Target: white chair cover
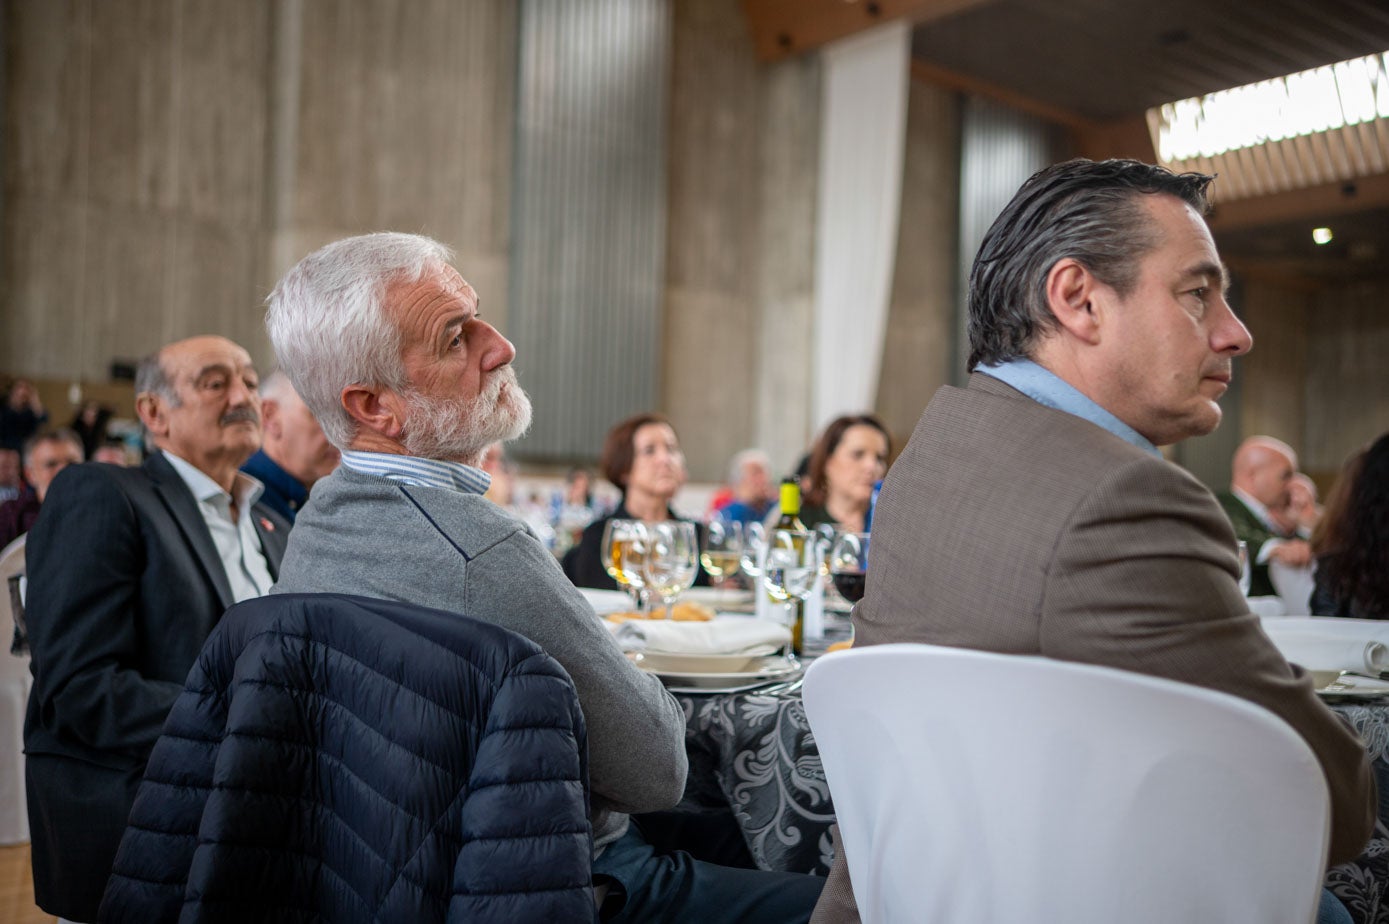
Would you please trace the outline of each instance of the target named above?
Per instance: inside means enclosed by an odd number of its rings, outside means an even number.
[[[29,841],[29,832],[24,778],[23,725],[31,681],[28,658],[10,655],[10,641],[13,629],[8,582],[10,576],[24,573],[24,535],[0,551],[0,846]]]
[[[1305,615],[1310,613],[1310,599],[1315,588],[1314,565],[1294,567],[1275,561],[1269,561],[1270,579],[1278,595],[1283,601],[1286,613],[1290,615]]]
[[[1308,924],[1319,901],[1328,832],[1329,792],[1314,754],[1289,726],[1264,709],[1229,695],[1138,674],[1047,659],[900,643],[831,654],[812,663],[804,682],[804,702],[830,788],[863,922],[920,922],[1125,924],[1218,921],[1228,924]]]

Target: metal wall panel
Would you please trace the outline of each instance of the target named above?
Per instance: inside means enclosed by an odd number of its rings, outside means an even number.
[[[1064,139],[1059,129],[1047,122],[985,99],[972,97],[966,99],[962,113],[959,235],[960,261],[956,355],[951,367],[955,382],[964,381],[969,353],[967,325],[967,301],[969,273],[978,247],[989,227],[1026,179],[1038,170],[1064,157]]]
[[[671,21],[670,0],[525,0],[520,6],[511,278],[507,328],[519,352],[515,366],[535,405],[533,429],[515,448],[517,455],[536,461],[595,457],[610,424],[631,413],[656,408],[660,393],[661,324],[666,232],[666,131]]]

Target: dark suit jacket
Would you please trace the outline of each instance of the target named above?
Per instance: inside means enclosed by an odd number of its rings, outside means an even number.
[[[1217,499],[1230,522],[1237,539],[1247,543],[1250,562],[1250,596],[1269,596],[1277,593],[1272,583],[1267,563],[1261,564],[1255,563],[1263,543],[1271,539],[1285,538],[1269,528],[1238,496],[1228,491],[1218,493]]]
[[[1241,696],[1281,716],[1308,742],[1321,764],[1331,792],[1330,862],[1339,864],[1361,852],[1376,820],[1375,789],[1363,743],[1315,695],[1307,672],[1288,664],[1265,635],[1239,589],[1234,534],[1211,493],[1189,473],[1077,417],[1043,406],[997,380],[976,373],[966,389],[942,388],[925,411],[908,445],[887,476],[875,511],[873,549],[865,599],[854,609],[855,646],[900,642],[918,642],[1091,663],[1177,680]],[[837,857],[813,921],[858,920],[842,856]]]
[[[193,495],[161,453],[136,469],[93,463],[67,467],[54,481],[27,542],[28,597],[26,606],[34,681],[24,730],[36,900],[45,911],[75,920],[93,920],[145,762],[207,636],[233,599],[226,573]],[[251,511],[272,576],[276,576],[290,526],[274,512],[257,504]]]

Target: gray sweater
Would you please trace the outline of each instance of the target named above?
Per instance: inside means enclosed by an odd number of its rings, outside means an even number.
[[[588,730],[592,818],[595,848],[608,844],[626,832],[628,814],[672,807],[683,795],[687,771],[683,709],[660,682],[628,661],[579,591],[565,578],[557,562],[523,523],[483,497],[440,488],[409,486],[342,467],[315,484],[308,504],[299,513],[272,592],[334,592],[401,601],[465,614],[497,624],[533,640],[562,665],[575,683]]]

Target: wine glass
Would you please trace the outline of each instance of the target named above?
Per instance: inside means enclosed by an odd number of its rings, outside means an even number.
[[[610,577],[632,596],[638,611],[645,615],[645,584],[642,567],[646,554],[648,539],[646,527],[641,521],[613,517],[605,524],[601,546],[602,563]]]
[[[706,525],[701,549],[700,562],[722,593],[726,589],[728,581],[739,573],[744,542],[742,524],[735,520],[715,517]]]
[[[831,549],[829,557],[829,570],[834,587],[844,599],[852,604],[862,599],[866,588],[866,579],[870,534],[862,532],[843,532],[838,535]]]
[[[1237,553],[1240,570],[1238,582],[1241,590],[1245,597],[1249,596],[1252,578],[1249,550],[1248,543],[1240,539],[1237,543]]]
[[[667,619],[672,618],[674,605],[679,596],[693,583],[698,565],[698,540],[694,524],[690,522],[670,520],[647,525],[648,542],[642,568],[645,586],[660,595]]]
[[[801,649],[804,617],[804,601],[811,593],[820,577],[820,568],[824,549],[817,533],[809,531],[775,529],[768,535],[763,577],[768,593],[774,600],[784,603],[799,603],[793,624],[790,652],[792,656]]]
[[[754,580],[762,575],[763,558],[767,542],[765,528],[761,522],[751,521],[744,525],[744,539],[740,557],[741,571]]]

